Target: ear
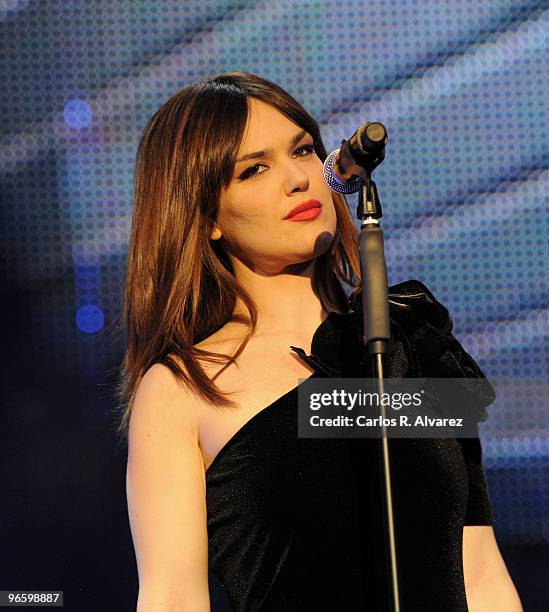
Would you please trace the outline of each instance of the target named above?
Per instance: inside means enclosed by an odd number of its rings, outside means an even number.
[[[212,231],[211,236],[211,240],[218,240],[220,237],[221,239],[222,234],[221,230],[217,227],[215,227]]]

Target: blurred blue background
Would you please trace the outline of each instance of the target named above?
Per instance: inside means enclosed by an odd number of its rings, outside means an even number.
[[[383,208],[386,250],[390,284],[414,277],[426,283],[454,316],[454,333],[495,383],[498,397],[481,429],[485,465],[496,517],[495,532],[527,610],[548,610],[549,480],[549,305],[547,273],[549,267],[547,30],[549,3],[525,0],[305,1],[207,1],[7,0],[0,4],[1,83],[0,218],[5,361],[2,373],[4,400],[1,458],[7,489],[1,530],[8,553],[1,562],[1,588],[64,588],[67,609],[135,609],[136,573],[125,507],[125,457],[114,441],[112,418],[114,373],[123,356],[124,340],[118,328],[130,225],[135,153],[141,130],[155,111],[181,87],[226,71],[245,70],[270,78],[291,92],[319,120],[328,152],[366,121],[382,121],[390,134],[384,163],[374,174]],[[107,593],[111,599],[101,608],[99,602]],[[356,198],[348,197],[355,217]]]

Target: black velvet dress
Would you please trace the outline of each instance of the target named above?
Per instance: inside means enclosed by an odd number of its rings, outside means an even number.
[[[227,442],[206,472],[210,572],[221,582],[234,611],[335,611],[349,612],[389,610],[384,539],[384,523],[379,472],[379,440],[369,439],[299,439],[297,433],[297,386],[254,416]],[[492,525],[493,517],[482,464],[479,438],[389,439],[401,607],[403,612],[419,611],[462,612],[467,610],[462,564],[462,535],[464,525]],[[476,364],[451,333],[453,323],[447,309],[435,299],[427,287],[414,279],[390,287],[391,352],[383,356],[385,377],[483,378],[483,385],[465,400],[477,423],[486,419],[485,407],[495,399],[492,387]],[[292,349],[316,370],[311,376],[373,377],[372,365],[362,346],[362,314],[359,294],[352,301],[350,314],[331,313],[314,332],[310,356],[297,346]]]

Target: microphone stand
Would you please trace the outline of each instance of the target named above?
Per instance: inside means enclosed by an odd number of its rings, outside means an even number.
[[[390,336],[390,323],[388,301],[388,281],[384,247],[383,231],[379,222],[382,212],[375,183],[371,179],[371,171],[367,169],[364,182],[360,189],[357,211],[357,217],[361,222],[359,246],[362,286],[361,290],[364,331],[363,342],[371,357],[377,390],[381,397],[384,392],[384,379],[382,355],[388,352]],[[385,422],[387,408],[381,401],[381,437],[379,438],[378,453],[381,457],[383,476],[382,499],[385,515],[387,531],[385,543],[386,557],[389,561],[390,569],[390,585],[389,589],[393,612],[400,612],[392,494],[388,438]]]

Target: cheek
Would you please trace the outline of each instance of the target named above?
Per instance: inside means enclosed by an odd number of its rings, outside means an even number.
[[[323,164],[318,157],[316,160],[314,171],[311,174],[311,182],[314,186],[319,195],[324,195],[324,201],[328,201],[331,196],[332,192],[326,182],[324,178],[323,171]]]
[[[262,206],[260,197],[246,197],[242,195],[237,200],[236,198],[229,204],[220,210],[218,221],[226,240],[236,244],[241,244],[249,242],[251,236],[256,235],[261,228],[265,226],[265,207]]]
[[[332,193],[330,189],[326,200],[329,204],[329,214],[326,215],[325,229],[335,236],[336,231],[338,223],[337,218],[336,205],[331,196]]]
[[[337,227],[337,214],[335,206],[335,204],[332,199],[332,221],[334,234]]]

